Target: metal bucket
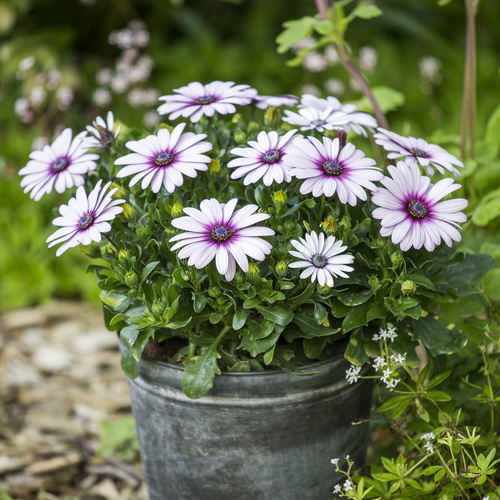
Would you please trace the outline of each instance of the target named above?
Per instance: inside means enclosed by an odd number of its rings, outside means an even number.
[[[192,400],[185,396],[181,388],[182,367],[142,357],[139,378],[128,382],[140,446],[142,461],[150,500],[331,500],[333,487],[341,478],[329,460],[349,454],[357,466],[364,465],[368,430],[367,422],[353,427],[352,423],[368,417],[372,391],[371,381],[365,380],[350,386],[346,381],[345,372],[349,365],[341,355],[330,360],[309,365],[306,370],[318,373],[300,376],[280,371],[226,373],[216,376],[213,389],[200,399]]]

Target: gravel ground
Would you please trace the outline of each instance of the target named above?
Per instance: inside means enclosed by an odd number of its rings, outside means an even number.
[[[103,445],[103,426],[115,428],[132,417],[126,379],[120,368],[120,357],[116,336],[104,328],[100,309],[82,303],[72,302],[53,302],[41,307],[0,313],[0,498],[22,500],[147,500],[139,458],[132,462],[122,460],[120,455],[103,457],[97,452]]]

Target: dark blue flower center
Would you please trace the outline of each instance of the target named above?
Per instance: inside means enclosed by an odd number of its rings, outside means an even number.
[[[205,105],[213,103],[216,99],[214,96],[210,95],[205,95],[207,96],[198,97],[200,98],[196,99],[195,103],[201,105]]]
[[[264,162],[268,164],[272,164],[277,162],[281,160],[282,156],[282,154],[277,150],[269,150],[263,155],[262,160]]]
[[[54,173],[58,173],[64,170],[68,167],[69,163],[68,159],[65,157],[62,157],[58,158],[52,163],[51,168],[52,172]]]
[[[407,210],[411,217],[415,218],[420,220],[424,218],[428,215],[428,209],[425,203],[419,200],[411,200],[407,205]]]
[[[335,161],[330,160],[326,160],[321,166],[326,175],[333,176],[339,176],[343,173],[343,169],[342,165],[341,165]]]
[[[312,259],[312,262],[315,267],[322,268],[327,264],[327,260],[324,255],[320,254],[316,254]]]
[[[163,167],[167,166],[173,162],[175,158],[173,154],[167,152],[163,152],[163,153],[158,154],[155,158],[153,162],[155,166],[159,167]]]
[[[211,239],[216,242],[223,243],[229,241],[233,235],[234,231],[235,230],[230,230],[228,227],[221,225],[213,228],[211,232]]]
[[[310,123],[314,127],[318,127],[324,125],[326,123],[325,120],[321,119],[317,119]]]
[[[92,213],[86,213],[80,220],[78,224],[80,230],[84,230],[87,229],[94,223],[95,219],[95,215]]]
[[[420,149],[416,148],[411,148],[409,149],[410,153],[411,153],[417,157],[426,158],[428,158],[428,156],[426,152]]]

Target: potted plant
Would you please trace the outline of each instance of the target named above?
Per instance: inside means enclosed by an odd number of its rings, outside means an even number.
[[[116,126],[112,113],[75,137],[68,128],[49,146],[31,153],[29,163],[20,171],[24,188],[36,200],[51,192],[76,188],[76,196],[60,207],[54,225],[60,227],[48,239],[49,247],[59,244],[57,256],[78,245],[98,263],[87,268],[97,276],[107,328],[120,332],[123,369],[128,376],[150,498],[236,498],[269,498],[328,498],[338,477],[331,474],[329,458],[350,452],[362,463],[366,444],[367,424],[351,426],[369,415],[370,381],[350,385],[359,378],[364,363],[377,354],[381,330],[410,366],[419,364],[414,347],[423,343],[431,356],[458,351],[467,341],[464,331],[439,321],[439,307],[474,286],[491,264],[488,258],[456,251],[468,201],[449,196],[461,187],[454,179],[463,163],[439,146],[379,128],[373,117],[331,97],[261,96],[250,86],[218,81],[205,85],[195,82],[162,97],[158,112],[169,118],[153,132]]]

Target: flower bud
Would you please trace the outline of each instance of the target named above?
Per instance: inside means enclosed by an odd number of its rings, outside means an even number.
[[[209,296],[213,298],[218,298],[221,294],[222,293],[219,287],[210,287],[208,291]]]
[[[147,229],[146,227],[142,225],[138,225],[136,229],[136,234],[139,238],[143,238],[147,236]]]
[[[287,199],[287,194],[283,190],[279,190],[273,194],[273,202],[277,205],[281,205],[285,203]]]
[[[125,218],[130,219],[132,216],[134,212],[134,208],[129,204],[128,203],[124,203],[122,206],[123,210],[123,214]]]
[[[134,271],[130,271],[126,273],[125,278],[125,282],[130,288],[134,288],[137,286],[138,282],[138,278],[137,274]]]
[[[220,172],[220,160],[214,159],[212,159],[208,166],[209,167],[209,171],[211,175],[214,175]]]
[[[102,255],[101,249],[97,245],[93,244],[89,244],[91,245],[83,245],[80,247],[82,252],[89,257],[94,259],[96,258],[100,258]]]
[[[264,117],[264,121],[265,125],[272,126],[276,124],[280,120],[280,116],[279,112],[277,108],[272,106],[269,106],[266,111]]]
[[[402,283],[401,288],[402,293],[407,296],[412,295],[416,292],[417,288],[417,286],[414,282],[410,280],[407,280]]]
[[[237,114],[234,114],[231,121],[232,121],[232,123],[236,124],[242,121],[243,121],[242,115],[239,113],[235,113]]]
[[[379,280],[376,276],[372,275],[371,275],[368,280],[368,283],[372,290],[373,291],[377,291],[380,286]]]
[[[403,259],[402,252],[398,249],[393,253],[391,255],[391,261],[393,265],[396,269],[400,267],[403,261]]]
[[[126,196],[126,191],[123,186],[115,182],[112,182],[110,186],[110,190],[115,189],[116,189],[116,191],[113,195],[114,200],[115,199],[120,199]]]
[[[165,309],[165,305],[161,300],[157,299],[153,303],[151,307],[151,312],[156,316],[162,316]]]
[[[261,125],[258,123],[254,121],[253,121],[249,123],[248,130],[249,133],[256,132],[260,132],[261,130]]]
[[[129,252],[127,250],[123,249],[121,249],[118,253],[118,260],[120,264],[124,265],[128,264],[130,256]]]
[[[234,136],[233,136],[236,143],[239,144],[245,143],[247,139],[247,135],[246,134],[243,130],[239,129],[238,129],[234,131]]]
[[[173,204],[171,209],[172,215],[173,217],[177,217],[181,216],[183,211],[183,207],[181,203],[177,202]]]
[[[165,123],[163,123],[159,125],[158,130],[162,129],[166,129],[170,132],[174,131],[172,126]]]
[[[285,275],[288,269],[286,262],[282,261],[280,261],[276,266],[276,273],[281,277]]]
[[[327,234],[331,234],[335,232],[337,228],[337,222],[333,216],[328,216],[321,224],[321,225],[323,229]]]
[[[247,273],[251,277],[259,275],[259,268],[257,264],[255,263],[250,263],[249,265],[249,269]]]
[[[352,226],[350,217],[346,216],[343,216],[341,220],[339,225],[343,227],[347,230],[351,229],[351,225]]]
[[[292,218],[288,218],[285,220],[284,227],[287,234],[294,233],[295,233],[296,228],[296,224],[295,220],[291,219]]]

